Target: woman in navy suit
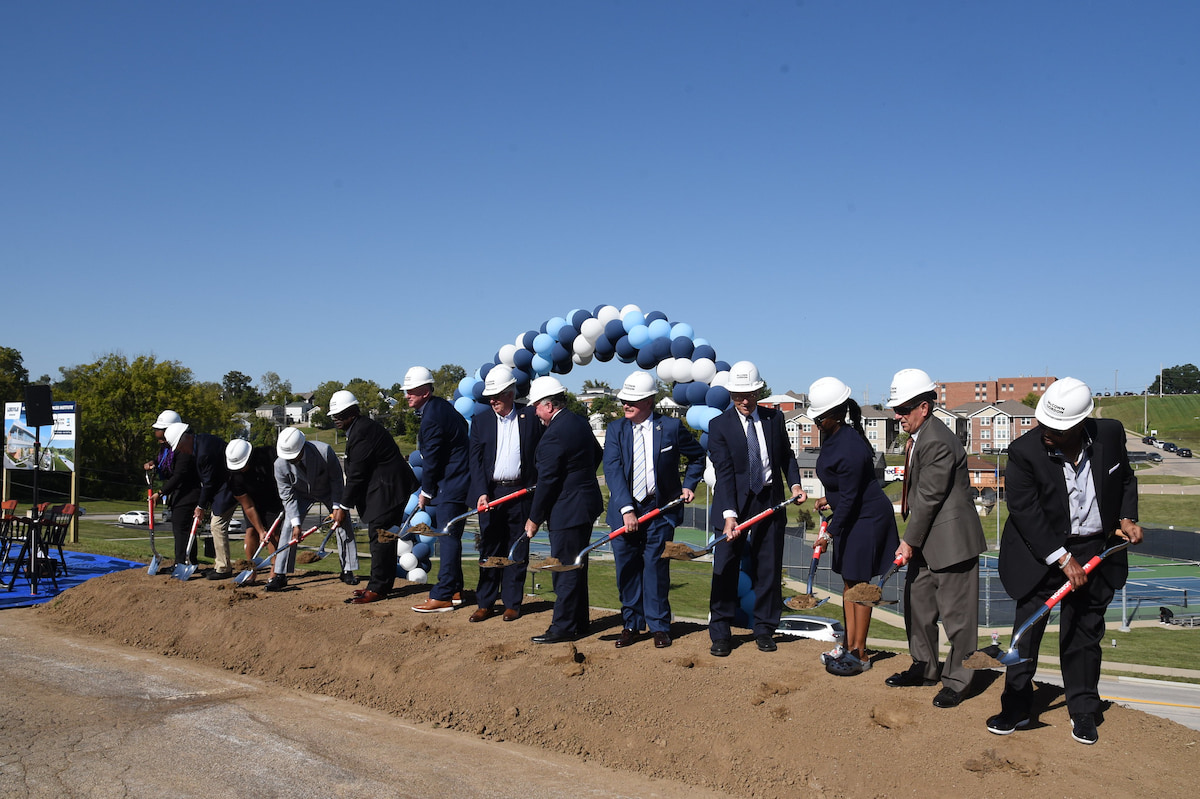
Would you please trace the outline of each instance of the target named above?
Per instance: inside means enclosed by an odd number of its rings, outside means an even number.
[[[883,492],[875,476],[874,453],[863,431],[860,406],[850,398],[851,389],[835,377],[824,377],[812,384],[809,393],[811,404],[809,412],[821,431],[821,450],[816,463],[817,475],[825,489],[825,496],[815,501],[818,511],[829,508],[833,511],[825,534],[833,540],[832,569],[843,577],[844,592],[883,573],[889,567],[899,542],[893,506]],[[865,648],[873,607],[844,601],[845,646],[822,655],[827,671],[840,676],[850,676],[867,670],[872,667]]]

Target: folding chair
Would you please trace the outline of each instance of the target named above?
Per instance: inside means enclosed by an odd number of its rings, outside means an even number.
[[[16,539],[17,518],[16,513],[18,503],[16,499],[4,501],[0,507],[0,574],[2,574],[4,566],[7,562],[9,550]]]
[[[68,574],[63,547],[76,511],[76,506],[72,504],[67,504],[54,508],[49,516],[49,522],[42,527],[42,543],[48,558],[51,554],[51,547],[56,547],[64,576]]]

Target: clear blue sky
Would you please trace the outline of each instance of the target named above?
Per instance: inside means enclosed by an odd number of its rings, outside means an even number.
[[[0,3],[0,257],[6,290],[2,344],[19,349],[33,377],[117,351],[179,361],[205,381],[237,369],[255,379],[273,370],[299,390],[360,376],[390,386],[413,364],[459,363],[472,371],[518,334],[575,308],[634,303],[691,324],[727,360],[754,359],[772,388],[800,390],[829,373],[878,402],[896,369],[918,365],[940,381],[1048,374],[1077,376],[1099,389],[1139,390],[1164,366],[1199,361],[1196,309],[1200,194],[1200,4],[1188,2],[533,2],[49,2]],[[619,383],[633,367],[614,362],[578,368],[563,379],[573,389],[588,377]]]

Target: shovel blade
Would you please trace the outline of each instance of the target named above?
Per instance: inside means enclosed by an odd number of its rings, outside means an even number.
[[[188,581],[196,571],[197,567],[196,565],[186,564],[178,564],[173,571],[172,577],[181,581]]]
[[[161,556],[157,555],[154,555],[147,569],[147,574],[151,576],[157,575],[161,564]]]
[[[233,582],[238,585],[243,585],[252,579],[256,573],[256,569],[248,569],[241,572],[235,577]]]

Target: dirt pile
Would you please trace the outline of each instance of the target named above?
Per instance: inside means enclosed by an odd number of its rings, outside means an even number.
[[[550,603],[533,600],[517,622],[467,623],[468,609],[442,614],[415,614],[409,607],[426,596],[426,586],[409,586],[393,599],[364,606],[343,604],[350,591],[331,574],[301,574],[280,594],[200,579],[185,583],[135,570],[90,580],[39,611],[46,623],[168,655],[202,661],[300,690],[346,699],[415,721],[458,730],[488,740],[521,742],[632,772],[747,797],[1082,795],[1101,785],[1109,796],[1189,796],[1200,773],[1200,733],[1137,711],[1114,706],[1106,712],[1098,746],[1075,744],[1059,688],[1039,688],[1041,714],[1030,728],[1004,738],[988,734],[983,722],[999,708],[999,681],[956,709],[940,710],[930,705],[937,688],[892,689],[883,684],[884,676],[908,666],[908,657],[880,657],[874,670],[853,678],[827,675],[817,656],[830,645],[801,639],[782,641],[777,653],[760,653],[746,635],[729,658],[712,658],[706,628],[689,622],[674,625],[675,645],[657,650],[648,638],[618,651],[612,644],[620,630],[619,615],[593,611],[593,635],[574,644],[536,645],[528,639],[548,627]],[[979,680],[995,679],[995,672],[980,672]],[[1152,755],[1154,768],[1139,767]]]

